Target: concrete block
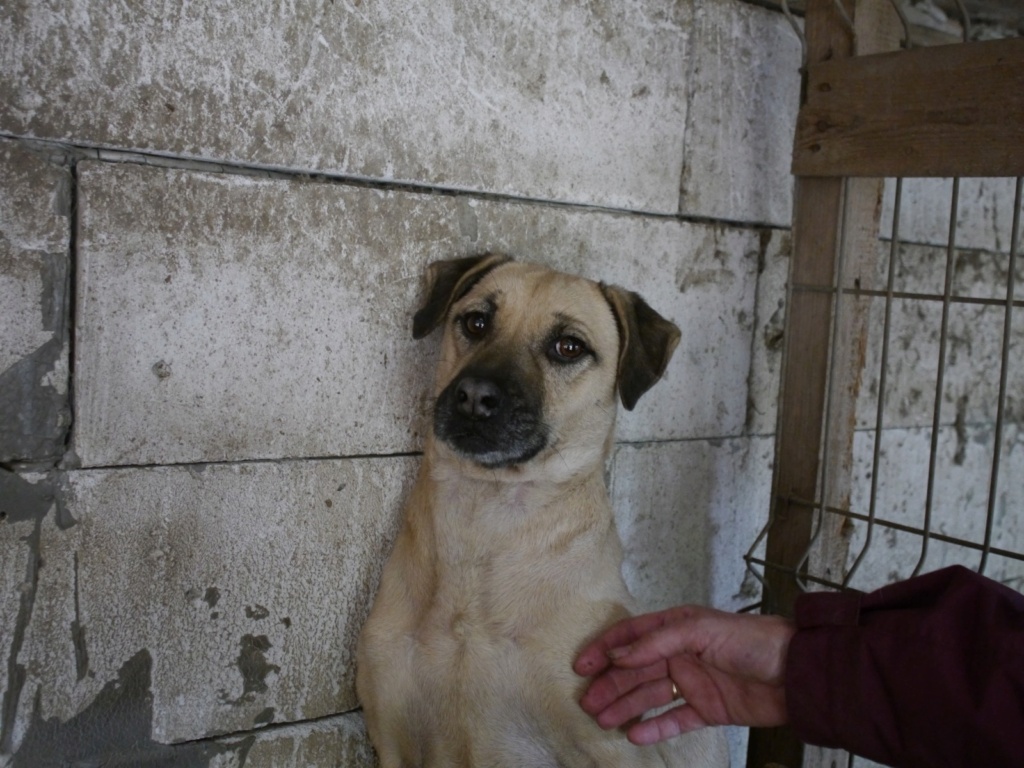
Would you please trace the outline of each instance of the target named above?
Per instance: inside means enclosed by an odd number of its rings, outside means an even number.
[[[694,39],[688,81],[690,104],[686,119],[686,141],[679,211],[685,215],[790,226],[793,182],[790,172],[791,150],[799,101],[800,43],[783,14],[733,0],[696,0]]]
[[[0,139],[0,462],[52,462],[62,455],[68,423],[68,318],[67,314],[70,225],[69,171],[15,141]]]
[[[613,454],[611,492],[616,521],[624,547],[623,575],[642,613],[684,603],[698,603],[732,611],[752,605],[759,599],[759,583],[747,573],[743,559],[768,515],[774,446],[772,438],[760,437],[707,441],[666,442],[617,446]],[[732,765],[739,768],[746,765],[747,728],[728,728],[727,733]]]
[[[0,50],[5,51],[0,98],[0,130],[16,134],[242,163],[396,180],[674,213],[678,200],[692,3],[669,0],[647,0],[629,5],[548,0],[525,7],[498,2],[319,2],[295,6],[263,2],[245,8],[207,3],[168,5],[153,13],[96,0],[74,4],[48,0],[0,10]]]
[[[611,489],[616,521],[625,549],[624,577],[644,612],[687,602],[711,605],[724,610],[737,610],[759,600],[756,584],[747,575],[743,559],[769,512],[774,444],[771,438],[760,437],[709,441],[690,441],[618,446],[615,451]]]
[[[942,399],[942,425],[994,423],[997,411],[1005,319],[1005,307],[954,302],[949,311]],[[924,427],[933,424],[942,319],[942,302],[913,299],[893,300],[883,426],[888,427]],[[1003,300],[1007,297],[1008,255],[983,251],[958,251],[955,255],[952,296]],[[895,291],[943,295],[947,256],[945,248],[907,245],[898,250]],[[858,427],[875,428],[883,345],[884,299],[871,300],[865,375],[858,407]],[[1018,423],[1024,421],[1024,367],[1019,363],[1024,345],[1024,321],[1016,311],[1011,327],[1006,419]],[[1018,295],[1024,282],[1024,265],[1018,265],[1016,281]],[[887,270],[888,254],[879,269]]]
[[[355,708],[353,655],[356,636],[375,592],[380,569],[398,525],[398,515],[417,463],[413,458],[384,458],[334,461],[267,463],[70,472],[62,500],[75,524],[61,529],[50,516],[41,525],[38,552],[40,563],[31,616],[25,616],[24,639],[15,662],[26,671],[12,727],[13,744],[40,751],[48,741],[77,745],[90,754],[108,747],[87,739],[129,739],[139,749],[256,729],[266,725],[319,718]],[[98,729],[94,721],[105,712],[110,723]]]
[[[423,262],[448,255],[442,241],[460,242],[455,217],[432,227],[429,197],[389,194],[324,185],[267,181],[237,176],[101,165],[83,167],[78,297],[81,319],[77,329],[75,450],[87,465],[141,464],[293,456],[326,456],[410,449],[417,435],[418,395],[430,345],[412,345],[409,319]],[[415,239],[407,230],[413,220],[428,228]]]
[[[994,442],[991,426],[969,425],[961,429],[944,427],[939,434],[930,531],[980,544],[984,542]],[[925,526],[925,507],[931,437],[930,430],[920,429],[884,430],[881,443],[876,516],[919,529]],[[923,540],[920,535],[877,527],[867,542],[867,523],[856,522],[852,525],[848,566],[868,543],[866,555],[852,585],[862,589],[872,589],[909,576],[921,559]],[[1010,424],[1004,432],[991,546],[1024,555],[1024,532],[1019,523],[1021,510],[1024,506],[1024,487],[1019,480],[1024,472],[1024,433],[1019,424]],[[870,503],[874,431],[858,432],[855,443],[855,480],[851,502],[853,510],[867,515]],[[976,569],[981,561],[981,551],[933,539],[928,544],[922,570],[926,572],[957,563]],[[1024,588],[1024,564],[1020,560],[992,555],[984,573],[1019,590]]]
[[[717,226],[695,226],[671,222],[648,227],[642,220],[621,219],[616,223],[630,226],[608,230],[609,242],[600,245],[598,232],[580,233],[594,241],[587,266],[557,260],[559,267],[635,289],[663,314],[678,323],[683,336],[663,379],[644,395],[633,412],[620,411],[616,439],[631,442],[740,435],[744,431],[751,364],[751,338],[754,328],[755,277],[761,245],[757,231]],[[625,253],[643,254],[630,258],[622,258]]]
[[[74,449],[85,466],[376,454],[416,450],[426,421],[437,339],[413,343],[410,330],[424,265],[433,260],[495,249],[635,289],[683,329],[683,340],[665,378],[620,423],[620,439],[635,440],[742,434],[746,415],[756,280],[761,245],[757,231],[595,211],[245,177],[83,162],[78,176],[81,186]]]
[[[375,768],[378,764],[360,715],[352,714],[310,723],[305,723],[256,733],[237,739],[226,739],[222,742],[229,749],[210,761],[209,768],[291,768],[295,766],[334,766],[338,768]]]
[[[956,243],[958,247],[1008,253],[1010,248],[1014,197],[1014,180],[1007,178],[970,178],[961,180],[957,209],[957,226]],[[948,179],[904,179],[899,229],[900,239],[907,242],[945,246],[948,242],[952,204],[952,181]],[[890,178],[886,182],[881,221],[882,237],[891,238],[896,183]]]

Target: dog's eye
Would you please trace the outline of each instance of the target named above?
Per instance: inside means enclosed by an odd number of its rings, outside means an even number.
[[[462,319],[463,328],[468,337],[475,338],[479,338],[485,335],[489,328],[490,324],[490,319],[488,315],[482,312],[469,312],[464,315]]]
[[[552,357],[557,360],[562,361],[573,361],[579,358],[588,351],[584,342],[576,337],[567,336],[556,339],[551,348]]]

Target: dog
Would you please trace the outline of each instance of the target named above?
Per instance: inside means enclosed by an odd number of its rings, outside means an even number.
[[[631,598],[621,576],[622,552],[605,483],[605,464],[612,444],[617,397],[628,410],[663,375],[681,332],[632,292],[494,254],[436,262],[428,266],[426,300],[414,317],[413,337],[419,339],[443,325],[442,348],[434,386],[433,432],[427,437],[420,472],[404,511],[404,520],[357,647],[357,688],[369,733],[383,768],[610,768],[614,766],[720,766],[729,762],[722,738],[707,729],[647,748],[631,745],[621,731],[603,731],[577,705],[587,683],[572,672],[572,662],[583,645],[612,623],[630,614]]]

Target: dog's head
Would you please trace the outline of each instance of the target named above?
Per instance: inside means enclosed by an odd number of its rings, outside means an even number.
[[[520,470],[524,467],[553,461],[572,474],[603,459],[611,438],[617,392],[628,410],[662,376],[680,336],[678,328],[649,307],[637,294],[535,265],[513,262],[506,255],[488,255],[436,262],[427,267],[427,299],[414,318],[413,337],[422,338],[443,323],[442,358],[437,372],[433,428],[441,450],[483,468]]]

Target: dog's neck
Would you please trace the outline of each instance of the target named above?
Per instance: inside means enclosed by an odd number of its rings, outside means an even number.
[[[590,589],[622,590],[619,574],[622,554],[608,499],[603,463],[596,463],[589,471],[555,483],[541,480],[514,481],[507,476],[466,476],[447,458],[428,449],[406,511],[406,536],[419,542],[414,551],[433,553],[423,573],[429,574],[409,588],[414,604],[444,617],[459,616],[504,635],[519,636],[536,626],[557,619],[582,601],[579,596]]]
[[[408,514],[419,519],[413,526],[432,541],[431,548],[436,554],[435,566],[455,592],[470,594],[491,589],[491,579],[502,583],[502,594],[521,593],[523,598],[547,587],[536,571],[536,564],[559,560],[577,569],[593,568],[595,561],[612,558],[618,568],[621,555],[615,531],[602,472],[595,472],[567,483],[551,484],[526,481],[520,483],[453,476],[450,466],[435,466],[426,458]],[[528,601],[521,606],[523,617],[538,609]]]
[[[604,470],[610,439],[604,449],[568,457],[557,454],[548,457],[542,462],[533,462],[520,467],[489,469],[456,454],[445,445],[432,441],[428,443],[421,469],[419,484],[429,486],[432,502],[432,515],[435,519],[450,516],[466,525],[477,523],[485,524],[489,517],[500,527],[515,526],[519,523],[527,524],[529,517],[548,514],[556,515],[568,498],[582,496],[607,497]],[[607,508],[606,502],[598,507]]]

